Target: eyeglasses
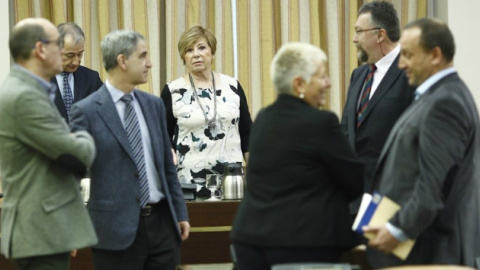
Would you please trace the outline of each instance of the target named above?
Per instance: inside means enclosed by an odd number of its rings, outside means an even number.
[[[359,29],[361,30],[356,29],[355,31],[356,35],[358,35],[364,32],[374,30],[378,30],[382,29],[379,27],[375,27],[377,28],[363,29]]]
[[[40,40],[42,43],[47,44],[51,43],[55,44],[59,47],[63,47],[61,46],[63,45],[60,39],[55,39],[57,40]]]

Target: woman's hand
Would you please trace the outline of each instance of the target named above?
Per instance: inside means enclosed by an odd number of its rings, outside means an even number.
[[[176,154],[174,149],[172,147],[171,151],[172,151],[173,162],[176,167],[178,162]]]

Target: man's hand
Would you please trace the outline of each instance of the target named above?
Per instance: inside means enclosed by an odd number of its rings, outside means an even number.
[[[369,246],[378,250],[386,254],[390,254],[397,246],[400,242],[387,230],[386,226],[380,226],[376,227],[370,226],[365,226],[361,229],[363,229],[364,233],[370,233],[375,234],[375,238],[369,240],[368,244]]]
[[[178,221],[180,231],[181,233],[181,237],[182,241],[183,241],[187,240],[189,236],[190,226],[189,222],[185,221],[180,221],[179,223]]]

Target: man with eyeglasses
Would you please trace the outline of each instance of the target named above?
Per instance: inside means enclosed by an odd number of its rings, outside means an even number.
[[[63,72],[58,74],[52,78],[52,82],[57,84],[58,88],[56,92],[55,104],[63,117],[69,123],[69,118],[70,108],[72,104],[86,97],[95,91],[103,85],[98,72],[81,65],[84,50],[85,38],[84,33],[78,25],[72,22],[67,22],[57,26],[60,33],[60,41],[63,43],[64,53],[62,57]]]
[[[86,132],[71,132],[54,105],[55,85],[49,82],[51,78],[62,71],[62,48],[59,43],[59,31],[50,21],[40,18],[30,18],[21,21],[11,30],[9,46],[12,57],[15,62],[0,89],[0,162],[2,185],[4,195],[1,214],[1,253],[13,261],[17,269],[51,269],[58,270],[69,269],[71,251],[97,244],[97,239],[93,226],[79,191],[79,186],[76,177],[84,174],[87,167],[92,164],[95,156],[95,145],[91,136]]]
[[[364,4],[359,10],[353,40],[358,50],[358,60],[364,64],[354,70],[351,76],[350,84],[341,122],[348,138],[349,142],[365,165],[364,184],[365,193],[371,191],[371,178],[383,146],[391,129],[398,118],[413,100],[414,88],[409,86],[405,74],[398,67],[400,48],[398,41],[400,37],[399,19],[393,5],[387,2],[377,1]],[[360,202],[360,198],[350,205],[352,214],[356,214]]]

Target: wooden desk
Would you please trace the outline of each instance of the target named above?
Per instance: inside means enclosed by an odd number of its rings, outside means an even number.
[[[191,228],[189,239],[182,244],[182,264],[222,263],[226,263],[231,262],[229,250],[230,241],[229,236],[232,223],[240,201],[237,200],[233,201],[203,202],[199,201],[187,202]],[[77,258],[72,258],[71,270],[93,270],[93,266],[90,249],[78,250]],[[0,256],[0,269],[5,270],[14,270],[13,265],[2,256]]]
[[[230,242],[229,235],[235,214],[237,210],[240,201],[221,201],[217,202],[187,202],[187,206],[189,213],[191,229],[189,239],[183,243],[182,250],[182,264],[218,263],[222,263],[231,262],[229,250]]]

